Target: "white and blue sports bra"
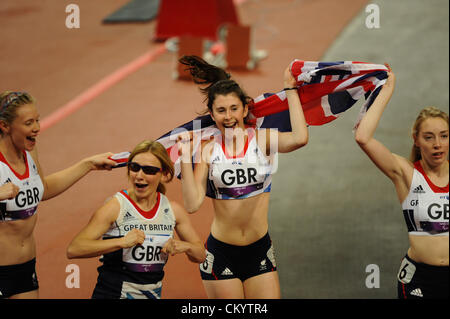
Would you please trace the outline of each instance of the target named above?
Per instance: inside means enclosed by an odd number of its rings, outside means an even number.
[[[5,221],[11,221],[28,218],[32,216],[36,213],[38,204],[42,199],[44,191],[44,187],[36,165],[30,153],[24,150],[23,155],[25,160],[26,170],[22,175],[16,172],[9,164],[4,157],[2,153],[0,153],[0,186],[10,182],[19,187],[19,191],[16,197],[12,199],[0,201],[0,222]]]
[[[408,233],[412,235],[433,236],[448,236],[449,232],[449,185],[442,187],[437,186],[428,178],[419,161],[414,164],[414,171],[409,193],[402,205],[403,212],[406,224],[408,229]]]
[[[248,138],[243,151],[239,156],[228,156],[224,143],[215,143],[210,159],[209,166],[208,187],[213,193],[211,197],[218,199],[242,199],[252,197],[271,190],[272,172],[272,165],[269,160],[260,149],[257,143],[255,134],[253,130],[249,130]]]
[[[168,259],[168,255],[161,252],[162,248],[169,238],[173,238],[173,233],[175,229],[176,219],[169,201],[167,197],[161,193],[157,193],[157,201],[154,207],[149,211],[144,211],[138,207],[136,203],[132,200],[125,189],[115,194],[115,198],[120,202],[120,211],[116,220],[107,232],[104,234],[103,239],[122,237],[134,228],[142,230],[145,234],[144,244],[120,250],[118,256],[116,252],[105,254],[106,260],[121,264],[129,270],[133,272],[158,272],[162,271]]]

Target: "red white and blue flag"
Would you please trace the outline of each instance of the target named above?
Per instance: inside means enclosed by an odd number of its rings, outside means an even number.
[[[298,91],[306,121],[308,125],[322,125],[334,120],[342,113],[351,107],[364,96],[366,101],[361,110],[358,122],[372,103],[387,78],[387,67],[382,65],[351,61],[333,62],[318,62],[294,60],[290,65],[291,72],[297,81]],[[250,109],[254,118],[260,118],[288,110],[288,105],[285,92],[281,91],[275,94],[265,93],[254,99],[254,106]]]
[[[319,62],[295,60],[290,65],[291,73],[297,79],[298,92],[307,124],[315,126],[326,124],[334,120],[358,101],[364,97],[365,102],[361,109],[356,123],[360,121],[373,102],[386,81],[388,68],[383,65],[351,61],[329,62]],[[287,98],[284,90],[276,93],[265,93],[255,98],[249,109],[250,113],[249,118],[256,128],[271,128],[282,132],[291,131]],[[180,169],[177,145],[177,137],[181,132],[190,131],[201,138],[194,139],[194,146],[193,157],[194,157],[201,141],[208,139],[212,136],[220,133],[210,115],[204,115],[182,125],[158,138],[159,142],[164,145],[175,164],[175,174],[180,177]]]

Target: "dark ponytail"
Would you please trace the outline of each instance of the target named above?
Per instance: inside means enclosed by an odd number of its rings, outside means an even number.
[[[187,66],[186,70],[190,72],[193,78],[193,81],[197,84],[205,84],[209,86],[200,89],[201,91],[206,97],[205,101],[209,110],[212,111],[212,106],[214,102],[216,95],[226,95],[234,92],[242,102],[244,106],[249,104],[253,99],[247,95],[235,81],[230,79],[231,75],[224,70],[220,68],[210,64],[198,56],[184,56],[179,59],[180,63]]]
[[[231,75],[224,70],[220,68],[210,64],[201,58],[197,56],[184,56],[179,59],[180,63],[187,66],[187,70],[192,74],[193,80],[196,84],[209,84],[208,88],[200,89],[204,92],[213,84],[221,80],[227,80],[231,78]]]

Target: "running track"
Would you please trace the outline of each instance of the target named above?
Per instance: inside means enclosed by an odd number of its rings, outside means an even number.
[[[40,162],[45,173],[49,174],[92,154],[109,151],[116,152],[128,150],[143,139],[155,138],[184,121],[191,119],[202,107],[202,97],[193,84],[173,81],[171,75],[176,60],[171,53],[158,51],[161,47],[151,41],[156,22],[144,24],[101,25],[101,20],[129,0],[78,0],[49,5],[47,1],[3,0],[0,5],[0,33],[3,41],[0,50],[0,90],[26,90],[37,98],[44,128],[38,143]],[[254,72],[233,72],[234,78],[239,81],[251,96],[281,88],[283,71],[291,59],[318,60],[347,24],[366,4],[366,0],[297,0],[262,0],[239,3],[238,10],[241,22],[253,26],[255,48],[268,50],[269,56]],[[56,198],[41,204],[35,234],[37,245],[37,266],[41,298],[89,298],[96,281],[98,259],[68,260],[65,256],[65,249],[72,238],[87,222],[92,214],[107,198],[126,185],[125,171],[118,169],[111,172],[92,172],[68,191]],[[206,298],[197,267],[183,255],[171,257],[166,269],[163,290],[163,298]],[[208,199],[199,211],[190,217],[203,240],[207,238],[212,217],[211,204]],[[150,63],[144,63],[118,82],[110,75],[150,52],[159,52]],[[81,11],[81,29],[70,29],[65,28],[65,6],[70,3],[78,4]],[[66,267],[70,264],[79,265],[81,278],[80,288],[66,288]],[[176,180],[168,188],[168,197],[181,202],[180,183]],[[71,104],[69,114],[58,115],[53,122],[49,116]],[[318,23],[315,19],[318,12],[326,23]]]

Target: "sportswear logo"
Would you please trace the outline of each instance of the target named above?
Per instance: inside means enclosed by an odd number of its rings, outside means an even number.
[[[222,273],[221,275],[233,275],[232,271],[227,267],[226,269],[225,267],[225,269]]]
[[[133,219],[134,218],[131,214],[131,213],[127,211],[124,217],[124,220]]]
[[[412,295],[420,297],[423,297],[423,295],[420,288],[417,288],[410,292],[411,296]]]
[[[425,191],[423,189],[422,185],[420,185],[414,189],[413,192],[414,193],[425,193]]]

